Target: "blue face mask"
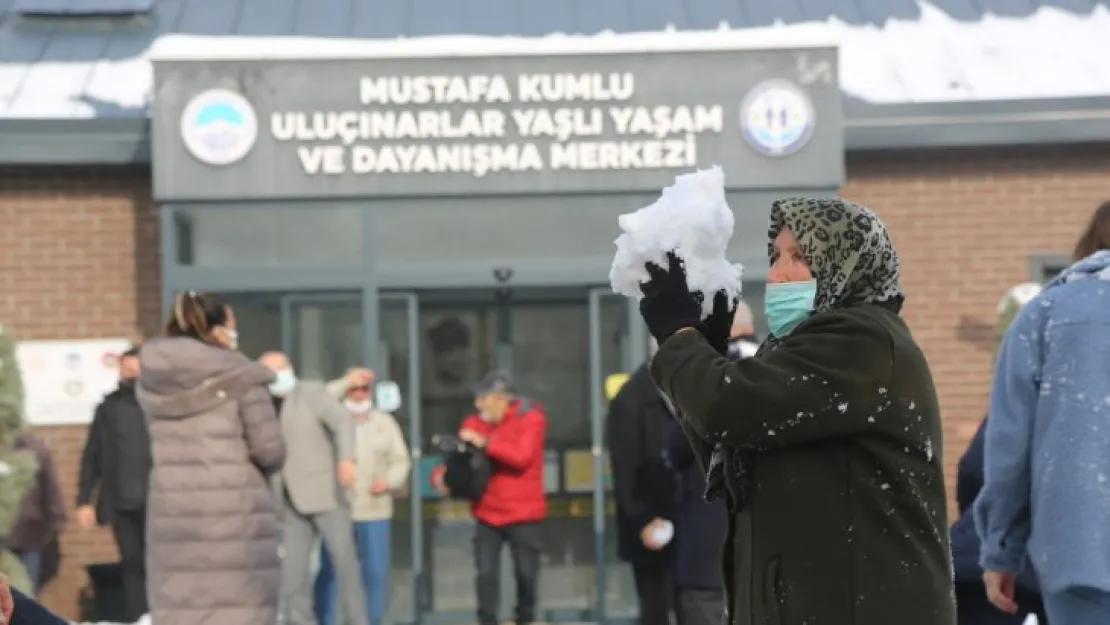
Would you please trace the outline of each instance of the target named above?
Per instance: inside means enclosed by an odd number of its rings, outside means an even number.
[[[296,377],[292,369],[283,369],[275,373],[275,380],[269,386],[270,393],[278,397],[283,397],[293,390],[296,383]]]
[[[772,334],[779,338],[785,337],[793,331],[795,327],[811,315],[814,305],[817,285],[816,280],[767,284],[765,294],[765,314]]]

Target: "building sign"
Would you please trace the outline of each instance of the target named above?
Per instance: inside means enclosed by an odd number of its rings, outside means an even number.
[[[686,169],[698,166],[698,135],[723,133],[725,113],[722,104],[666,105],[649,106],[635,105],[635,74],[617,73],[554,74],[439,76],[361,77],[358,82],[358,109],[325,112],[279,111],[271,114],[269,129],[273,140],[294,146],[300,168],[307,175],[386,175],[462,173],[479,179],[497,173],[647,169]]]
[[[837,186],[843,179],[840,95],[833,70],[816,74],[800,69],[801,58],[835,68],[835,50],[688,52],[552,57],[266,61],[224,61],[156,62],[155,131],[155,190],[160,199],[187,199],[485,194],[640,190],[657,188],[683,171],[720,163],[735,186]]]

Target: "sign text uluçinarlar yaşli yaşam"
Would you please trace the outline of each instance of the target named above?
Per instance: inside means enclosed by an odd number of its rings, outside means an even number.
[[[479,178],[491,173],[557,170],[600,171],[696,167],[698,134],[721,134],[724,124],[722,105],[630,106],[636,90],[633,73],[585,74],[525,74],[509,78],[499,75],[363,77],[358,82],[359,110],[303,112],[281,111],[272,113],[269,126],[274,140],[297,144],[296,156],[307,175],[432,173],[465,173]]]

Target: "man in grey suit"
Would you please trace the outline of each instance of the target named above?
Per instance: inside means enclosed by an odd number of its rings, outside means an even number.
[[[299,380],[286,356],[278,352],[269,352],[259,359],[262,364],[275,372],[275,380],[270,386],[287,447],[286,461],[278,477],[282,507],[281,515],[284,552],[282,567],[282,597],[289,625],[317,625],[312,603],[311,559],[318,536],[330,555],[337,576],[342,610],[351,625],[368,625],[368,617],[356,554],[346,491],[354,482],[356,473],[355,424],[345,409],[327,393],[323,382]]]

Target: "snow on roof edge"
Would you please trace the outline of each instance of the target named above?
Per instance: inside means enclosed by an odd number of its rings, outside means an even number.
[[[147,52],[151,61],[232,60],[281,60],[379,58],[449,58],[574,55],[817,48],[839,47],[836,30],[822,23],[808,23],[789,26],[743,29],[720,29],[701,31],[656,31],[618,34],[608,30],[595,35],[576,35],[554,34],[541,37],[493,36],[437,36],[372,40],[286,36],[282,37],[210,36],[171,34],[158,37]]]

